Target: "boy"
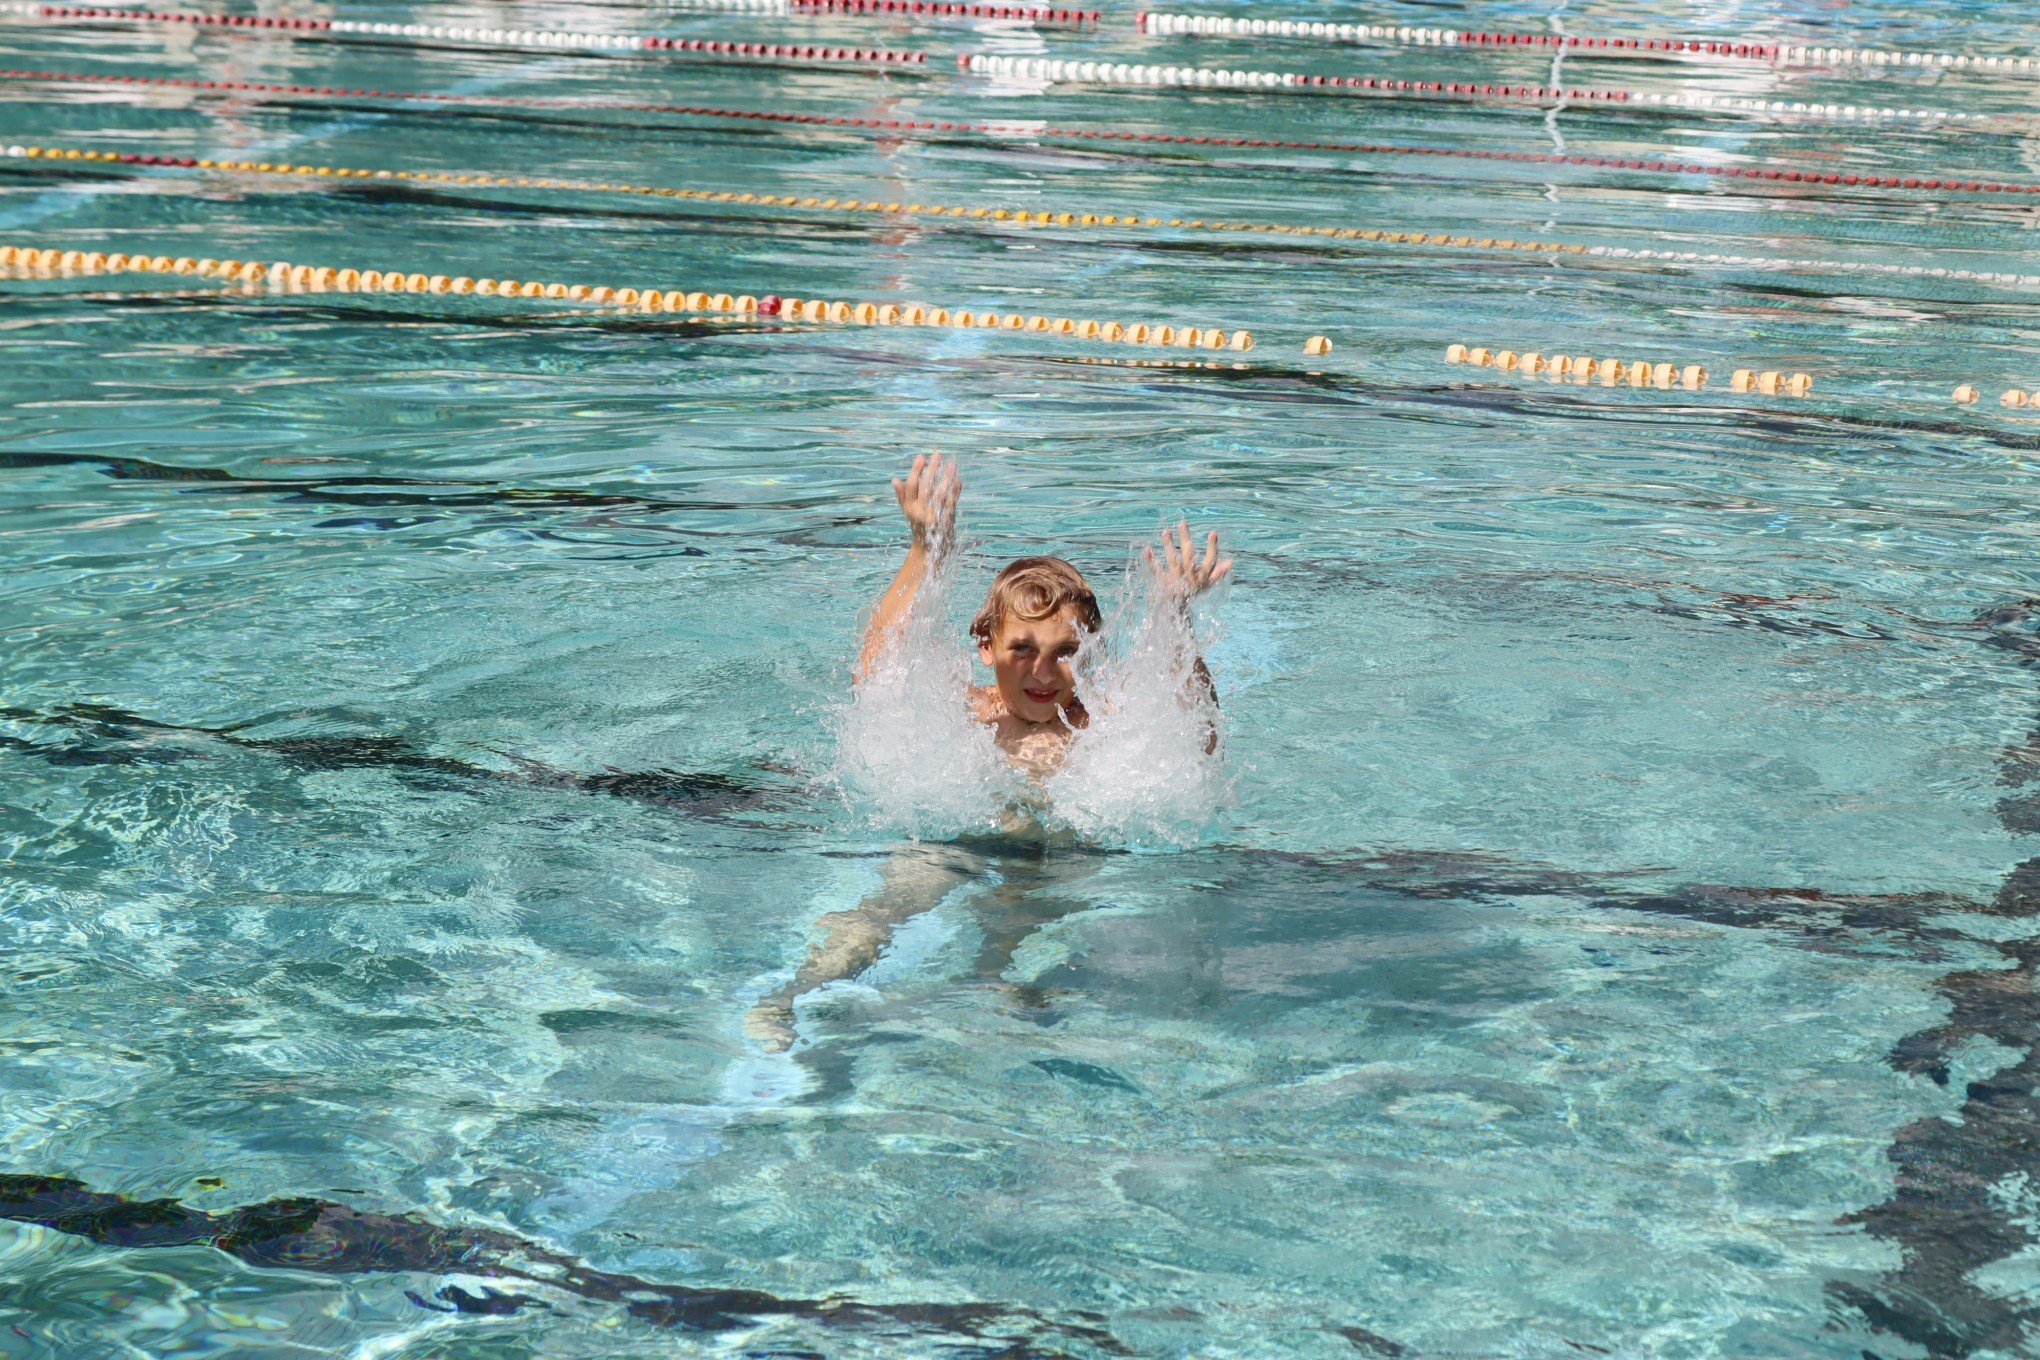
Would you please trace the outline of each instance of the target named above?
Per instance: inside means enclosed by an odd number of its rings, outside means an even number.
[[[744,1030],[770,1052],[784,1051],[797,1039],[793,1006],[799,996],[862,971],[877,961],[900,923],[933,907],[954,889],[974,879],[988,880],[992,890],[976,908],[986,937],[979,972],[997,980],[1031,930],[1071,907],[1051,905],[1047,916],[1039,898],[1067,872],[1047,863],[1044,843],[1030,859],[1017,843],[1001,856],[996,873],[962,843],[906,847],[887,859],[879,888],[850,910],[828,913],[817,922],[823,933],[789,983],[757,1002],[744,1018]],[[1038,780],[1056,768],[1076,731],[1089,726],[1090,716],[1076,692],[1071,666],[1081,643],[1102,628],[1098,599],[1075,567],[1056,557],[1020,557],[1000,571],[970,629],[994,682],[968,692],[975,717],[992,728],[997,745],[1010,760]],[[856,683],[866,684],[911,611],[923,583],[951,547],[961,481],[955,465],[938,455],[917,456],[909,473],[892,484],[912,534],[906,559],[872,613],[855,670]],[[1209,534],[1200,560],[1186,523],[1174,535],[1162,533],[1162,558],[1145,549],[1166,606],[1187,610],[1191,599],[1226,576],[1232,563],[1217,557],[1217,533]],[[1198,658],[1191,674],[1207,700],[1215,703],[1209,673]],[[1217,732],[1209,730],[1205,750],[1215,749]]]
[[[1070,664],[1084,638],[1100,631],[1101,618],[1096,596],[1075,567],[1058,557],[1032,556],[1014,560],[1000,571],[970,629],[982,661],[993,670],[993,684],[971,689],[970,698],[977,720],[993,728],[998,747],[1018,766],[1039,778],[1054,769],[1075,731],[1088,726],[1089,716],[1075,690]],[[854,676],[862,685],[910,612],[922,582],[953,544],[955,510],[962,486],[957,467],[939,454],[917,456],[907,476],[893,479],[893,489],[912,531],[907,558],[874,609]],[[1210,532],[1200,560],[1186,522],[1181,522],[1174,536],[1163,530],[1161,560],[1150,547],[1143,550],[1164,599],[1181,608],[1229,574],[1232,562],[1218,557],[1218,532]],[[1193,667],[1197,684],[1213,699],[1209,674],[1200,658]]]

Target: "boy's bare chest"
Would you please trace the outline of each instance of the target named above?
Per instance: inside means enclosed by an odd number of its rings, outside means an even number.
[[[972,691],[973,710],[978,719],[992,729],[995,742],[1014,764],[1036,774],[1047,773],[1059,762],[1067,747],[1073,732],[1063,724],[1032,724],[1019,719],[1006,709],[991,686]]]

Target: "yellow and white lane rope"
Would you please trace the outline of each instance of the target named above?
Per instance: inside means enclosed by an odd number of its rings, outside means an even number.
[[[55,277],[131,272],[194,276],[289,291],[428,294],[566,301],[655,313],[711,313],[823,324],[971,328],[1061,337],[1101,343],[1244,352],[1253,348],[1254,338],[1247,330],[1094,320],[901,304],[711,293],[649,286],[641,288],[482,278],[411,271],[341,268],[297,263],[118,253],[9,244],[0,244],[0,266]]]
[[[1582,385],[1598,382],[1603,387],[1627,386],[1668,390],[1675,385],[1691,392],[1705,389],[1708,373],[1700,364],[1556,354],[1548,357],[1536,351],[1522,352],[1453,343],[1446,348],[1445,361],[1449,364],[1467,364]],[[1803,397],[1811,393],[1814,379],[1808,374],[1737,368],[1731,376],[1731,387],[1734,392]]]
[[[1401,25],[1326,22],[1281,18],[1246,18],[1151,11],[1135,16],[1138,29],[1154,36],[1280,37],[1335,43],[1387,46],[1449,47],[1556,52],[1590,58],[1702,59],[1750,61],[1789,66],[1828,65],[2021,73],[2040,73],[2040,56],[1903,51],[1745,39],[1611,38],[1552,33],[1487,31]]]
[[[1597,381],[1603,386],[1629,385],[1634,387],[1668,389],[1675,384],[1691,392],[1704,389],[1707,372],[1700,364],[1676,365],[1670,362],[1636,361],[1559,354],[1547,357],[1536,351],[1520,353],[1505,348],[1497,350],[1457,343],[1448,346],[1444,357],[1448,364],[1468,364],[1556,380],[1568,379],[1582,385]]]
[[[2001,115],[1979,112],[1759,99],[1695,92],[1529,86],[1504,82],[1438,81],[1060,59],[968,53],[956,59],[964,73],[1050,84],[1077,84],[1122,88],[1230,89],[1263,92],[1329,92],[1404,99],[1573,105],[1600,108],[1775,114],[1860,122],[1991,124],[2008,121]]]
[[[1158,217],[1133,214],[1059,211],[963,205],[939,205],[733,191],[715,191],[548,177],[494,175],[468,172],[352,168],[17,145],[0,146],[0,157],[205,170],[222,173],[621,194],[746,207],[773,207],[799,210],[1097,230],[1174,230],[1262,234],[1449,250],[1588,259],[1603,262],[1947,280],[1983,285],[2018,287],[2040,286],[2040,275],[1927,266],[1579,244],[1450,233]]]
[[[0,243],[0,279],[59,280],[119,273],[145,273],[213,280],[250,296],[336,293],[440,295],[572,303],[642,314],[696,314],[708,322],[931,327],[990,330],[1112,344],[1243,353],[1255,347],[1249,331],[1089,320],[895,303],[856,302],[625,286],[599,286],[262,261],[120,253]],[[1708,374],[1700,365],[1521,353],[1454,344],[1446,349],[1446,363],[1471,364],[1580,385],[1705,389]],[[1738,369],[1731,379],[1734,392],[1805,397],[1812,391],[1810,375]],[[1189,369],[1245,369],[1244,364],[1157,359],[1125,360],[1073,357],[1075,362]],[[2012,388],[1999,398],[2004,407],[2040,406],[2040,394]],[[1307,356],[1322,357],[1334,349],[1329,338],[1313,334],[1302,349]],[[1974,405],[1980,393],[1966,383],[1952,392],[1954,402]],[[172,296],[195,296],[187,290],[174,290]]]

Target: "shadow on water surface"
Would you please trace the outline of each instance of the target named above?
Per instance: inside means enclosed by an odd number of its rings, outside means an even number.
[[[309,1197],[271,1200],[216,1214],[166,1199],[143,1201],[95,1191],[74,1179],[0,1174],[0,1219],[40,1225],[108,1246],[131,1249],[209,1246],[254,1267],[329,1275],[378,1274],[463,1275],[513,1283],[518,1292],[485,1286],[476,1294],[453,1284],[440,1287],[429,1301],[412,1291],[411,1301],[430,1310],[499,1316],[546,1306],[545,1294],[623,1306],[632,1317],[654,1325],[692,1331],[729,1331],[772,1317],[805,1319],[832,1328],[882,1329],[905,1334],[936,1334],[974,1344],[950,1347],[957,1356],[992,1357],[1054,1356],[1037,1338],[1048,1334],[1081,1341],[1108,1354],[1129,1354],[1103,1329],[1081,1322],[1060,1322],[1022,1308],[986,1303],[865,1304],[847,1298],[797,1299],[756,1290],[678,1286],[600,1270],[526,1239],[484,1228],[440,1226],[414,1214],[377,1214]]]

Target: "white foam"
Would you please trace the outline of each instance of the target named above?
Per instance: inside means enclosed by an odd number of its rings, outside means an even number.
[[[999,751],[989,728],[976,721],[970,707],[970,654],[949,618],[948,599],[955,572],[953,555],[923,582],[910,612],[838,718],[837,778],[853,805],[882,827],[929,839],[1000,829],[1003,811],[1024,797],[1024,781]]]
[[[1088,841],[1115,845],[1186,844],[1197,839],[1231,795],[1222,755],[1205,750],[1220,714],[1193,672],[1200,648],[1212,639],[1198,636],[1189,612],[1156,599],[1153,575],[1139,558],[1131,560],[1104,634],[1086,643],[1072,664],[1091,725],[1074,735],[1060,768],[1035,787],[1000,753],[987,726],[975,720],[970,704],[970,651],[948,608],[955,568],[946,566],[923,584],[909,617],[853,697],[838,723],[837,777],[851,804],[878,825],[926,839],[1014,829],[1016,811],[1049,828],[1066,828]]]
[[[1131,560],[1105,633],[1083,646],[1073,664],[1078,690],[1091,723],[1074,737],[1060,768],[1046,782],[1053,818],[1088,839],[1112,843],[1183,844],[1196,839],[1231,795],[1221,748],[1208,750],[1220,728],[1219,708],[1194,672],[1199,655],[1213,639],[1198,634],[1192,611],[1160,596],[1153,574],[1138,557]]]

